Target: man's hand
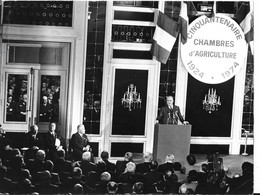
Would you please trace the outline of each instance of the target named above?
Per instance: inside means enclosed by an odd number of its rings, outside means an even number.
[[[190,123],[188,121],[184,121],[183,123],[184,125],[188,125]]]

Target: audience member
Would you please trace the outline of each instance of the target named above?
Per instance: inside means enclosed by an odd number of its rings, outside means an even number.
[[[156,192],[154,186],[152,185],[159,181],[162,181],[163,179],[163,174],[162,172],[158,172],[157,170],[158,166],[158,162],[156,161],[152,161],[151,164],[151,171],[146,173],[143,175],[144,189],[144,193],[152,193]]]
[[[39,184],[35,185],[35,188],[38,193],[43,194],[58,194],[60,192],[59,187],[59,186],[52,184],[51,183],[51,173],[49,171],[45,170],[40,174],[41,180],[41,182]]]
[[[47,96],[43,96],[42,98],[42,102],[40,106],[40,115],[39,113],[40,119],[39,117],[40,122],[50,122],[50,121],[52,117],[53,105],[48,102],[48,98]]]
[[[17,118],[16,116],[16,121],[21,121],[25,122],[26,121],[26,117],[27,111],[26,113],[27,107],[27,94],[23,94],[22,97],[22,99],[18,101],[16,108]]]
[[[120,175],[118,179],[118,181],[124,183],[128,183],[132,185],[137,182],[141,182],[143,181],[142,174],[140,173],[135,172],[136,167],[135,163],[131,162],[128,162],[126,165],[125,171],[121,174]]]
[[[142,174],[149,172],[150,172],[151,168],[150,167],[152,159],[152,153],[148,152],[146,152],[143,154],[143,158],[144,162],[142,163],[137,164],[136,167],[136,172],[138,172]]]
[[[136,194],[143,194],[144,189],[144,185],[143,182],[137,182],[133,185],[132,190],[133,188],[133,193]]]
[[[57,150],[57,159],[54,163],[54,167],[53,171],[59,173],[59,174],[66,173],[71,173],[72,171],[72,162],[68,160],[65,159],[66,155],[65,157],[65,150],[61,148]]]
[[[84,190],[82,185],[78,183],[74,185],[73,190],[73,194],[84,194]]]
[[[186,182],[181,185],[182,186],[180,187],[185,186],[189,189],[192,189],[195,193],[196,188],[198,185],[198,174],[196,170],[193,170],[189,171],[187,178],[187,182]]]
[[[73,192],[73,191],[75,184],[80,184],[83,188],[83,192],[86,188],[86,185],[84,181],[86,179],[83,176],[81,168],[77,167],[73,168],[73,169],[71,177],[64,178],[66,179],[64,180],[63,180],[60,186],[62,187],[60,187],[61,189],[61,193]]]
[[[252,194],[253,192],[253,164],[249,162],[243,162],[242,165],[242,175],[239,177],[238,177],[231,179],[230,184],[229,194]]]
[[[107,185],[107,193],[110,194],[116,194],[116,193],[118,189],[118,184],[115,182],[114,181],[110,181]]]
[[[116,163],[116,174],[118,178],[120,175],[121,174],[125,171],[126,165],[127,163],[132,161],[133,155],[134,154],[130,152],[126,152],[124,156],[124,159],[122,160],[117,160]]]
[[[173,171],[168,170],[164,173],[163,178],[163,183],[165,187],[164,192],[168,194],[170,193],[177,194],[180,186],[181,186],[181,183],[178,183],[178,179],[177,175],[173,173]]]
[[[106,166],[106,171],[111,172],[109,173],[114,172],[115,172],[116,168],[116,167],[115,163],[109,161],[109,153],[106,151],[102,151],[100,157],[101,155],[101,159],[105,162]]]
[[[173,168],[174,159],[174,155],[172,154],[167,154],[165,159],[165,163],[159,165],[158,167],[158,171],[164,173],[168,170],[173,171],[174,171]]]
[[[87,176],[89,172],[93,171],[97,171],[96,164],[91,162],[91,152],[87,151],[83,153],[82,156],[82,161],[80,161],[80,167],[82,170],[84,176]]]
[[[107,193],[107,186],[108,184],[111,180],[111,175],[107,172],[103,172],[100,177],[100,181],[96,183],[96,190],[95,192],[99,194],[102,194]]]
[[[182,166],[180,162],[174,162],[173,165],[174,172],[177,176],[178,177],[178,181],[179,183],[183,183],[187,182],[187,175],[183,173],[182,172]]]

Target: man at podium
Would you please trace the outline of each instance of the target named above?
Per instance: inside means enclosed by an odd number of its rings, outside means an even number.
[[[172,103],[174,103],[173,97],[171,96],[167,96],[166,99],[167,105],[161,108],[158,115],[156,122],[156,123],[165,124],[178,124],[178,120],[179,121],[183,124],[188,124],[188,122],[186,121],[184,121],[182,114],[181,116],[180,108]]]

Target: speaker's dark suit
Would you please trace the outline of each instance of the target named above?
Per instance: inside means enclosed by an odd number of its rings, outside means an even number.
[[[87,146],[89,143],[89,141],[86,135],[84,133],[82,137],[79,133],[74,133],[76,134],[73,134],[71,139],[70,142],[70,148],[72,149],[72,153],[74,160],[80,161],[81,159],[82,161],[83,148]]]
[[[178,120],[183,123],[184,121],[184,120],[181,114],[180,109],[178,106],[173,105],[173,108],[171,109],[170,110],[168,106],[166,106],[161,108],[158,115],[157,120],[158,120],[160,124],[167,124],[167,120],[169,116],[170,115],[173,121],[173,124],[178,124]]]

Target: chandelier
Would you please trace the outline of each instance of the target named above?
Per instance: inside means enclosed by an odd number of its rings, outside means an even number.
[[[130,84],[128,87],[127,91],[124,94],[122,100],[122,104],[124,107],[125,109],[125,107],[129,109],[129,111],[132,111],[132,109],[139,108],[141,108],[141,102],[140,93],[136,92],[136,86],[133,85],[135,84]]]
[[[218,110],[218,106],[221,106],[220,98],[221,97],[216,95],[216,90],[217,89],[213,90],[213,87],[210,91],[210,89],[208,90],[208,94],[205,95],[205,99],[202,102],[203,106],[203,110],[204,109],[210,113],[213,111]]]

